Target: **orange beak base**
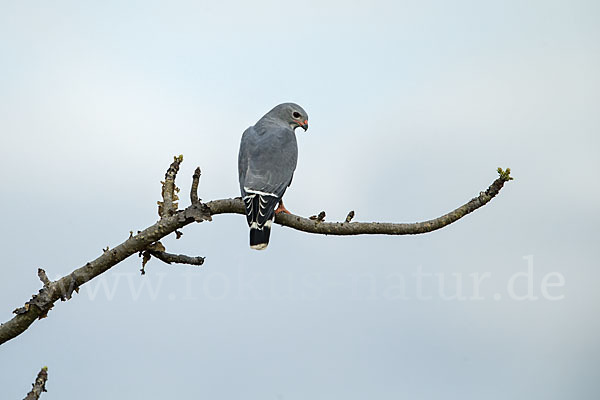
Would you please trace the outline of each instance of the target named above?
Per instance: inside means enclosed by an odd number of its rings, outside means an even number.
[[[303,131],[307,131],[308,127],[308,120],[305,120],[304,122],[299,125],[305,130]]]

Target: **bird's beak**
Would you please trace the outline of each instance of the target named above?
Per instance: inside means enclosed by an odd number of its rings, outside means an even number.
[[[304,122],[300,124],[300,125],[304,131],[307,131],[308,127],[308,120],[305,120]]]

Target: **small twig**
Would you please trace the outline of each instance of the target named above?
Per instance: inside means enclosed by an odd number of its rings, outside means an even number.
[[[38,276],[42,282],[45,288],[46,287],[51,284],[51,282],[47,276],[45,270],[41,268],[38,268]]]
[[[355,214],[355,213],[353,210],[349,212],[345,220],[346,223],[350,223],[353,218],[354,218]]]
[[[47,392],[45,385],[47,381],[48,377],[48,367],[44,366],[39,372],[35,381],[32,385],[32,389],[27,395],[24,400],[38,400],[42,392]]]
[[[140,270],[141,274],[141,275],[145,275],[145,266],[150,259],[151,259],[151,255],[150,252],[146,251],[142,251],[144,252],[140,252],[139,256],[142,257],[142,265]]]
[[[309,219],[318,222],[323,222],[325,218],[326,214],[325,211],[321,211],[318,215],[314,215],[309,217]]]
[[[159,241],[158,241],[148,246],[145,250],[139,253],[139,256],[142,257],[142,267],[140,270],[143,276],[145,273],[145,266],[152,256],[168,264],[176,263],[181,264],[196,265],[198,266],[203,265],[205,258],[200,256],[189,256],[181,254],[175,254],[167,253],[163,244]]]
[[[174,215],[177,210],[178,205],[175,201],[179,200],[179,199],[176,193],[180,190],[175,186],[175,179],[183,159],[183,155],[174,156],[174,161],[172,162],[165,175],[165,180],[162,185],[162,194],[163,202],[158,202],[158,213],[161,218]]]
[[[156,258],[168,264],[176,263],[179,264],[183,264],[194,265],[199,266],[204,264],[205,257],[197,256],[189,256],[181,254],[173,254],[165,252],[155,251],[150,251],[150,254]]]
[[[201,176],[201,171],[199,167],[197,167],[193,175],[192,179],[192,183],[190,192],[190,196],[191,204],[197,204],[201,200],[198,196],[198,192],[199,180]]]
[[[142,257],[142,266],[140,270],[141,274],[141,275],[145,275],[145,266],[150,259],[153,251],[158,252],[164,252],[166,249],[163,244],[159,241],[156,242],[151,244],[145,249],[146,250],[140,251],[139,256]]]

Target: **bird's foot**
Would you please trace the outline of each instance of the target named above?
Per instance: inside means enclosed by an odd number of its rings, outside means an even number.
[[[280,201],[279,204],[278,208],[275,210],[275,214],[282,213],[291,214],[291,212],[285,208],[285,207],[282,201]]]

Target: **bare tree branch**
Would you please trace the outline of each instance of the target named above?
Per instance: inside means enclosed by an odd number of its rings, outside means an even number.
[[[0,345],[24,332],[37,318],[43,318],[58,299],[66,299],[70,286],[76,290],[81,285],[101,274],[133,254],[145,250],[148,246],[178,229],[195,221],[200,222],[211,219],[209,211],[205,205],[201,204],[191,206],[171,216],[162,219],[153,225],[128,239],[113,249],[105,252],[94,260],[75,270],[69,275],[52,282],[43,288],[22,307],[15,310],[16,316],[9,321],[0,325]]]
[[[326,216],[326,215],[325,211],[321,211],[318,215],[313,215],[309,217],[309,220],[315,221],[319,223],[324,221]]]
[[[201,170],[198,166],[193,174],[190,195],[190,200],[192,205],[195,204],[199,203],[200,200],[198,196],[198,187],[201,174]]]
[[[353,218],[354,218],[355,214],[355,213],[353,210],[349,212],[345,220],[346,223],[350,223]]]
[[[412,223],[351,222],[323,222],[326,213],[321,213],[312,220],[291,214],[280,213],[276,215],[275,222],[281,225],[309,233],[332,235],[352,235],[373,234],[396,235],[407,235],[427,233],[445,227],[486,204],[497,195],[507,181],[512,180],[510,176],[510,169],[504,170],[498,168],[499,177],[489,186],[487,190],[460,207],[440,217],[422,222]],[[231,199],[217,200],[206,203],[212,215],[227,213],[245,214],[243,202],[239,198]]]
[[[145,273],[145,266],[152,256],[168,264],[172,264],[172,263],[193,265],[200,266],[204,264],[204,257],[196,256],[179,255],[175,254],[167,253],[163,244],[159,240],[149,246],[142,252],[139,254],[142,258],[142,267],[140,270],[143,276]],[[177,229],[174,233],[178,233]]]
[[[47,370],[49,369],[45,366],[39,372],[35,381],[32,385],[32,389],[27,395],[24,400],[38,400],[42,392],[46,392],[45,384],[48,378]]]
[[[38,276],[42,282],[44,286],[48,286],[51,282],[47,276],[45,270],[41,268],[38,268]]]
[[[44,318],[57,300],[67,300],[85,283],[108,270],[131,255],[145,251],[167,263],[175,262],[199,265],[203,264],[204,258],[169,254],[162,251],[152,254],[152,246],[162,238],[193,222],[211,221],[213,215],[229,213],[244,214],[244,206],[241,198],[224,199],[201,203],[197,194],[197,188],[200,175],[199,169],[194,173],[190,197],[192,204],[183,210],[177,210],[173,200],[177,200],[175,178],[183,158],[179,155],[174,161],[167,172],[162,188],[163,202],[159,202],[159,212],[161,219],[153,225],[134,235],[130,232],[129,238],[111,250],[107,248],[99,257],[77,269],[67,276],[54,281],[46,281],[40,276],[44,284],[43,288],[21,307],[14,310],[15,316],[7,322],[0,325],[0,344],[5,342],[21,334],[37,319]],[[493,182],[487,190],[455,210],[438,218],[423,222],[407,223],[324,222],[324,211],[314,220],[290,214],[278,213],[274,221],[281,225],[309,233],[332,235],[349,235],[372,234],[401,235],[426,233],[439,229],[452,223],[487,203],[498,194],[505,182],[511,180],[509,168],[505,171],[499,168],[500,177]]]
[[[174,156],[174,160],[165,174],[165,180],[162,186],[162,192],[163,202],[158,202],[158,213],[161,218],[172,215],[176,212],[178,205],[175,201],[179,199],[176,193],[180,190],[175,186],[175,179],[180,167],[180,165],[183,160],[183,155]]]
[[[183,264],[199,266],[203,265],[205,258],[200,256],[189,256],[181,254],[173,254],[165,252],[155,251],[150,251],[151,255],[168,264],[176,263],[177,264]]]

